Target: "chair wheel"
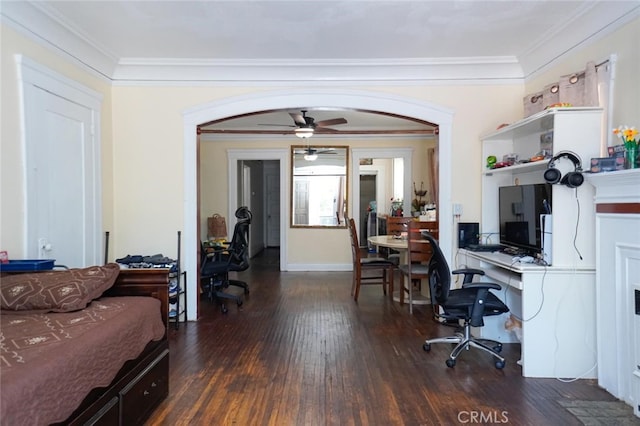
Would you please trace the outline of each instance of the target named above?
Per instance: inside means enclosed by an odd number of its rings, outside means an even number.
[[[423,346],[424,351],[429,352],[431,348],[431,344],[429,343],[424,343]]]
[[[496,360],[495,367],[498,369],[503,369],[505,366],[505,361],[499,361],[501,360],[497,361]]]
[[[446,360],[446,364],[449,368],[453,368],[455,366],[456,362],[456,360],[451,358]]]
[[[228,311],[226,304],[221,304],[221,312],[224,314],[226,314]]]
[[[238,307],[242,306],[243,302],[242,300],[237,300],[237,305]]]
[[[496,353],[500,353],[502,350],[502,344],[499,344],[495,346],[494,345],[493,349]]]

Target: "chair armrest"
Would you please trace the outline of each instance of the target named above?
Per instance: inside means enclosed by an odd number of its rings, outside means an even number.
[[[497,284],[498,283],[484,282],[475,282],[471,283],[468,283],[463,286],[463,288],[468,289],[489,289],[500,290],[502,289],[501,285]]]
[[[479,275],[484,276],[485,274],[486,273],[482,270],[473,268],[461,268],[463,269],[459,269],[452,271],[452,274],[457,275],[464,274],[463,283],[462,287],[464,288],[465,286],[473,280],[474,275]]]

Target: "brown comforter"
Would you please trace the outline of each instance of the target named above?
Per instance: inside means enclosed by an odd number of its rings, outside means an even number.
[[[149,342],[163,338],[165,330],[161,317],[159,300],[147,297],[112,297],[95,300],[84,310],[68,313],[8,313],[4,310],[0,316],[0,422],[7,425],[42,425],[66,420],[92,388],[108,386],[126,361],[137,357]]]

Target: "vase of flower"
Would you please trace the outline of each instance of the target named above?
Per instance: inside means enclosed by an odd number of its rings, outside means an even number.
[[[613,130],[615,135],[621,138],[625,148],[625,169],[631,169],[638,168],[638,147],[639,141],[635,138],[639,133],[635,127],[621,126]]]
[[[632,143],[625,147],[625,169],[633,169],[638,168],[638,144]]]

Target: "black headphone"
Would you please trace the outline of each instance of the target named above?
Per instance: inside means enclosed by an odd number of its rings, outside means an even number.
[[[546,182],[553,184],[559,183],[570,188],[578,188],[584,181],[584,177],[582,174],[581,160],[577,154],[571,151],[561,151],[552,158],[551,159],[548,164],[547,169],[544,173],[544,178]],[[574,165],[574,171],[566,173],[563,177],[561,172],[555,167],[555,162],[562,158],[568,158]]]

